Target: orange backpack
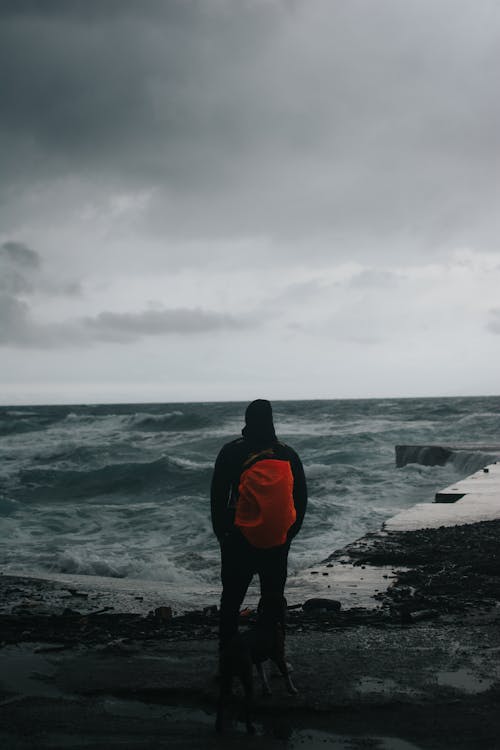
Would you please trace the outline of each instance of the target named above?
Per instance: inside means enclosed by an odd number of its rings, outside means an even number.
[[[293,485],[294,481],[290,463],[285,460],[264,458],[258,459],[242,472],[239,484],[234,523],[253,546],[264,549],[281,545],[286,542],[287,534],[296,519],[296,512],[293,497]]]

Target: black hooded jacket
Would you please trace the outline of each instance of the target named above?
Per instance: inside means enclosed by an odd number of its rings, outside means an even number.
[[[294,479],[293,495],[296,512],[296,520],[288,533],[288,540],[292,539],[298,532],[302,524],[307,504],[307,485],[301,460],[294,450],[277,439],[272,420],[271,406],[268,401],[258,400],[249,405],[246,414],[246,425],[242,432],[242,437],[224,445],[217,458],[214,469],[211,487],[211,514],[213,529],[220,543],[234,528],[235,506],[243,465],[250,455],[266,450],[273,452],[265,456],[289,461]]]

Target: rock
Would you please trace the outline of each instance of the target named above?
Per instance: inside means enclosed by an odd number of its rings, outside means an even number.
[[[313,598],[306,600],[302,606],[304,611],[308,612],[317,611],[333,611],[338,612],[341,608],[341,603],[336,600],[325,598]]]
[[[162,621],[168,621],[172,619],[172,608],[168,606],[160,606],[154,610],[155,617]]]
[[[62,613],[62,617],[68,617],[78,618],[82,617],[82,613],[76,610],[72,609],[68,607],[64,609]]]
[[[425,609],[427,610],[412,611],[408,613],[409,618],[409,622],[417,622],[434,619],[440,615],[436,610],[429,609]]]
[[[76,597],[84,598],[88,598],[88,593],[80,592],[77,590],[68,588],[65,590],[69,592],[71,596]]]

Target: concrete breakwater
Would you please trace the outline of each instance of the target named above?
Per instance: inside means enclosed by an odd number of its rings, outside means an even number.
[[[334,597],[341,602],[343,610],[361,608],[374,610],[401,605],[406,612],[426,610],[429,604],[426,598],[404,599],[405,581],[411,579],[413,566],[425,569],[441,565],[443,600],[431,596],[433,613],[440,609],[450,610],[480,600],[473,593],[474,564],[485,555],[493,559],[493,578],[479,588],[486,598],[493,596],[496,584],[496,555],[500,526],[500,446],[470,445],[455,446],[426,445],[396,446],[396,463],[398,467],[418,462],[428,465],[442,464],[459,456],[465,464],[475,462],[477,470],[463,479],[436,492],[435,496],[399,513],[387,520],[379,531],[372,532],[336,551],[320,564],[302,572],[302,579],[309,577],[311,595],[317,597]],[[468,566],[471,576],[458,578],[455,571]],[[455,600],[451,602],[448,589],[450,585],[455,587]]]
[[[466,457],[469,461],[475,455],[481,467],[477,471],[445,488],[436,492],[434,502],[423,502],[399,513],[384,523],[384,529],[390,531],[411,531],[416,529],[447,527],[500,519],[500,446],[423,446],[396,446],[396,466],[401,467],[409,463],[422,463],[426,465],[441,465],[457,456]]]
[[[429,444],[395,445],[396,467],[401,468],[409,464],[420,464],[426,466],[443,466],[450,462],[456,465],[458,469],[468,473],[475,471],[490,463],[500,459],[500,445],[472,443],[463,443],[455,445]]]

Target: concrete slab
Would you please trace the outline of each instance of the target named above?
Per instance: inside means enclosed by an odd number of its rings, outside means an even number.
[[[500,519],[500,463],[493,463],[436,493],[436,503],[420,503],[395,515],[384,523],[384,529],[391,531],[412,531],[428,528],[438,528],[442,526],[454,526]]]
[[[491,494],[500,496],[500,463],[491,464],[463,479],[437,492],[435,498],[436,502],[449,502],[452,497],[460,498],[468,494]]]

